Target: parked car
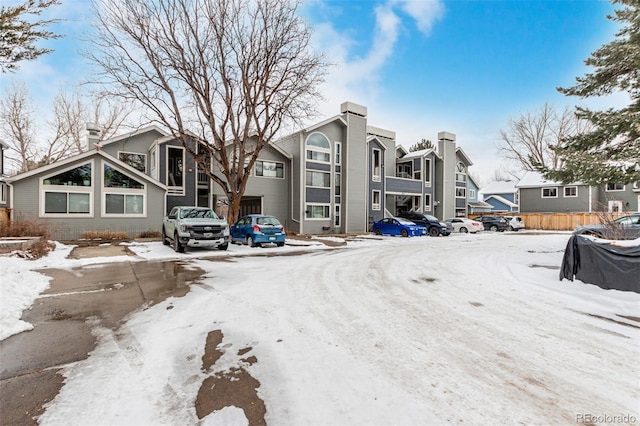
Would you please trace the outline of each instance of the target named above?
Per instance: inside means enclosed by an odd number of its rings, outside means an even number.
[[[284,227],[276,217],[268,215],[252,214],[243,217],[230,226],[231,242],[245,244],[251,247],[261,246],[266,243],[272,243],[278,246],[284,246],[286,235]]]
[[[480,231],[484,231],[484,226],[482,222],[474,220],[464,217],[458,217],[454,218],[450,218],[445,220],[445,222],[453,226],[453,232],[468,233],[475,233]]]
[[[399,235],[405,237],[427,235],[427,228],[405,219],[398,217],[387,217],[375,222],[372,226],[371,231],[378,235]]]
[[[581,226],[574,231],[574,234],[579,235],[592,235],[601,238],[613,240],[626,239],[633,239],[640,238],[640,212],[620,217],[611,221],[600,224]]]
[[[453,230],[453,225],[441,221],[433,215],[425,214],[417,212],[403,212],[398,215],[398,217],[406,219],[415,223],[416,224],[426,227],[430,236],[437,236],[441,235],[446,236],[450,235]]]
[[[485,230],[489,230],[495,232],[497,231],[502,232],[508,230],[508,225],[507,220],[500,216],[480,216],[472,219],[477,221],[482,222]]]
[[[162,241],[164,245],[172,244],[175,251],[180,253],[184,252],[186,247],[196,247],[217,248],[221,250],[226,250],[230,239],[228,223],[225,220],[217,216],[215,212],[209,208],[192,206],[175,206],[164,219],[162,226]]]
[[[523,220],[520,216],[503,216],[508,223],[507,231],[518,231],[525,228],[525,224]]]

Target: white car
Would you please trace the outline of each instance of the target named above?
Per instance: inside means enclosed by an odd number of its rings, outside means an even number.
[[[508,223],[508,231],[517,231],[525,228],[525,224],[524,222],[520,216],[503,216]]]
[[[482,222],[481,222],[464,217],[458,217],[456,218],[450,218],[445,220],[445,222],[451,224],[454,232],[467,233],[469,232],[474,233],[481,231],[484,231],[484,226]]]

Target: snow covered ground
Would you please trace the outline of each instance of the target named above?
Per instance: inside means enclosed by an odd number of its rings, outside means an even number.
[[[574,424],[587,416],[599,424],[618,416],[640,422],[640,295],[557,279],[568,234],[487,233],[479,235],[462,234],[443,237],[362,239],[334,249],[318,245],[308,254],[265,257],[250,254],[293,254],[295,247],[255,249],[232,245],[227,253],[198,251],[179,256],[157,242],[129,246],[141,259],[192,258],[193,265],[206,270],[206,276],[183,298],[173,298],[134,314],[118,331],[96,328],[99,344],[88,359],[65,367],[65,385],[40,419],[41,425],[132,424],[199,424],[193,404],[202,381],[217,372],[241,365],[261,383],[257,393],[266,403],[268,425],[416,425],[454,423],[475,424]],[[71,260],[64,258],[71,248],[60,245],[49,257],[33,262],[0,256],[2,318],[0,322],[0,336],[5,337],[30,326],[19,322],[20,314],[47,285],[47,279],[33,270],[44,266],[71,267],[94,262],[123,261],[119,258]],[[211,371],[202,371],[202,358],[207,333],[220,329],[224,334],[223,355]],[[248,424],[242,410],[229,408],[207,415],[202,424]],[[237,350],[250,347],[258,362],[243,365]],[[229,263],[196,258],[203,255],[229,256]],[[33,284],[27,295],[25,281]]]

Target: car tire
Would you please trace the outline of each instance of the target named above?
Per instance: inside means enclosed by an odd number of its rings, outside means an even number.
[[[247,238],[247,245],[250,247],[256,247],[259,245],[255,243],[252,237],[248,235]]]
[[[498,231],[498,227],[495,225],[491,225],[489,229],[490,231],[494,232]]]
[[[169,242],[167,238],[164,226],[162,228],[162,244],[166,246],[170,245],[169,244]]]
[[[185,251],[185,246],[180,243],[177,233],[175,235],[174,233],[173,247],[176,253],[184,253]]]
[[[506,230],[508,231],[512,231],[514,230],[512,226],[510,225],[508,225]]]
[[[468,229],[465,227],[461,227],[459,231],[461,233],[468,233]]]
[[[277,247],[282,247],[286,244],[283,242],[280,242],[276,243]]]
[[[440,235],[440,231],[435,227],[431,227],[430,229],[429,227],[429,235],[433,237],[436,237]]]
[[[406,229],[402,229],[401,232],[401,236],[404,237],[408,237],[408,231]]]
[[[381,231],[378,227],[378,229],[375,229],[374,232],[376,235],[382,235]]]
[[[220,250],[224,250],[223,251],[228,249],[228,243],[224,243],[226,244],[222,244],[218,246],[219,251]]]

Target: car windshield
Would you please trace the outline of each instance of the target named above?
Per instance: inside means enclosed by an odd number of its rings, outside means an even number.
[[[259,225],[280,225],[280,222],[274,217],[267,216],[265,217],[258,217],[255,222]]]
[[[397,221],[402,224],[410,225],[414,225],[415,223],[409,220],[401,218],[396,218]]]
[[[438,222],[439,221],[436,217],[431,215],[426,214],[424,215],[426,219],[430,221],[434,221]]]
[[[191,208],[189,209],[182,209],[180,212],[180,218],[207,218],[218,219],[217,215],[210,209],[198,208]]]
[[[625,225],[640,224],[640,216],[624,216],[619,218],[615,219],[616,224]]]

